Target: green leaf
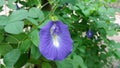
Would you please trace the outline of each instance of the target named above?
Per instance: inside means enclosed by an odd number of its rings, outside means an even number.
[[[10,19],[6,16],[2,16],[4,15],[0,16],[0,25],[5,25],[9,23],[8,19],[9,20]]]
[[[115,15],[115,11],[116,12],[114,8],[108,8],[107,10],[107,14],[110,14],[108,15],[115,17],[112,15]]]
[[[102,15],[106,13],[107,9],[103,6],[101,7],[100,7],[98,11],[100,15],[101,14]]]
[[[4,26],[3,25],[0,25],[0,32],[4,33],[2,32],[4,28]]]
[[[29,11],[28,16],[32,18],[38,18],[38,21],[42,21],[44,19],[44,15],[42,11],[40,9],[36,8],[31,8]]]
[[[17,8],[15,4],[11,3],[8,3],[7,7],[8,5],[8,8],[15,10],[17,9],[15,8]]]
[[[32,31],[29,35],[29,36],[34,45],[38,47],[39,45],[39,38],[40,40],[39,35],[39,31],[37,30]]]
[[[13,35],[8,35],[5,40],[7,41],[5,42],[12,43],[18,43],[20,41]]]
[[[5,66],[0,64],[0,68],[5,68]]]
[[[61,5],[62,4],[69,3],[73,4],[76,3],[77,0],[60,0]]]
[[[13,34],[18,34],[22,32],[23,31],[24,23],[21,21],[15,21],[5,26],[5,28],[4,28],[6,32]]]
[[[86,15],[84,16],[89,16],[90,14],[90,10],[88,9],[82,12]]]
[[[28,11],[26,10],[16,10],[18,11],[13,11],[11,15],[10,16],[10,21],[22,20],[28,17]]]
[[[6,0],[1,0],[0,3],[0,7],[4,5],[5,1]]]
[[[8,0],[8,3],[12,3],[16,1],[17,0]]]
[[[114,43],[113,46],[114,48],[119,49],[120,47],[120,43]]]
[[[31,41],[27,39],[25,41],[24,40],[20,46],[21,53],[25,53],[29,48],[31,44]]]
[[[111,0],[111,2],[116,2],[118,0]]]
[[[116,32],[118,31],[112,30],[107,30],[107,34],[108,36],[112,36],[118,33]]]
[[[0,47],[0,55],[4,55],[13,49],[11,45],[5,44],[1,44]]]
[[[21,68],[22,66],[26,64],[29,58],[27,53],[23,54],[22,54],[14,66],[16,67],[14,68]]]
[[[43,62],[42,64],[42,68],[52,68],[50,64],[46,62]]]
[[[31,3],[38,6],[36,7],[41,7],[41,0],[34,0],[33,2],[35,3]]]
[[[108,28],[107,23],[104,21],[100,21],[98,22],[97,23],[97,27],[100,28],[104,28],[106,31]]]
[[[120,59],[120,51],[117,50],[113,53],[115,53],[116,58]]]
[[[85,49],[86,51],[85,46],[81,46],[79,49],[79,50],[81,53],[85,53]]]
[[[15,10],[16,9],[16,5],[14,4],[16,0],[8,0],[8,2],[7,6],[10,8]]]
[[[34,8],[34,7],[30,9],[29,12],[29,17],[34,18],[38,18],[40,16],[38,15],[43,15],[43,13],[40,9],[36,8]]]
[[[86,9],[85,8],[84,4],[82,3],[84,2],[80,2],[76,5],[82,10]]]
[[[98,31],[99,33],[102,37],[106,37],[106,30],[104,28],[100,28]]]
[[[45,20],[47,21],[43,21],[45,22],[43,23],[39,26],[37,27],[41,28],[49,22],[51,20]]]
[[[32,18],[28,18],[26,19],[32,23],[32,24],[37,25],[38,25],[38,21]]]
[[[41,55],[39,50],[38,47],[37,47],[33,45],[31,47],[31,54],[34,59],[38,59]]]
[[[73,62],[74,68],[78,68],[80,66],[82,68],[87,68],[87,67],[84,62],[81,56],[77,55],[74,55],[73,58]]]
[[[11,35],[13,36],[20,41],[25,41],[23,40],[27,39],[28,36],[24,33],[21,33],[16,35]]]
[[[3,33],[0,33],[0,43],[3,41],[4,37]]]
[[[16,63],[20,56],[20,50],[19,49],[15,49],[11,51],[4,56],[3,60],[7,68],[13,68],[15,63]]]
[[[65,59],[67,60],[56,62],[57,66],[57,68],[73,68],[73,65],[71,60]]]
[[[21,34],[14,34],[16,35],[8,34],[7,33],[7,37],[5,39],[6,42],[11,43],[17,44],[18,43],[25,40],[27,37],[28,36],[24,33],[19,33]]]

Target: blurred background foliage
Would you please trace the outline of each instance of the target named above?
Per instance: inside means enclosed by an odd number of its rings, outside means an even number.
[[[112,7],[111,4],[117,3],[119,4],[117,0],[1,0],[0,3],[0,10],[2,13],[4,5],[5,6],[7,6],[10,10],[7,15],[0,15],[0,57],[3,61],[3,63],[0,62],[0,68],[22,68],[20,67],[27,68],[114,68],[113,61],[116,60],[120,60],[120,43],[116,42],[113,40],[108,39],[108,36],[112,36],[118,34],[116,33],[120,31],[120,29],[119,25],[114,23],[115,17],[114,18],[115,12],[120,12],[120,10]],[[39,46],[39,34],[40,28],[46,24],[51,18],[54,15],[58,17],[58,19],[62,21],[69,26],[69,31],[70,29],[71,36],[74,42],[73,47],[73,51],[65,60],[61,61],[51,61],[44,58],[40,53],[38,48]],[[116,68],[120,68],[119,64]]]

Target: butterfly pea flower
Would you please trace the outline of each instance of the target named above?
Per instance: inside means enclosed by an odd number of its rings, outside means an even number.
[[[42,55],[49,60],[62,60],[66,58],[72,51],[72,44],[73,42],[70,35],[68,28],[69,27],[61,22],[63,21],[49,21],[45,26],[41,28],[40,33],[40,42],[39,49]]]
[[[86,33],[86,35],[88,38],[92,38],[94,36],[94,32],[92,30],[88,30]]]

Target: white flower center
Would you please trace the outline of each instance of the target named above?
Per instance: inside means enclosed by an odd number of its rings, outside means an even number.
[[[58,36],[54,34],[52,38],[53,40],[53,45],[58,48],[59,46],[59,37]]]
[[[55,24],[51,27],[50,32],[52,34],[53,34],[55,29],[56,24],[55,26]]]

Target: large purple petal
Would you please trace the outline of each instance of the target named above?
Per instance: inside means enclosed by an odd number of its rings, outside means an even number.
[[[57,22],[49,21],[51,22],[47,22],[49,23],[43,27],[40,32],[40,44],[39,49],[40,47],[40,52],[41,52],[43,56],[50,60],[62,60],[64,59],[71,53],[72,49],[72,40],[70,36],[70,34],[68,30],[68,26],[64,24],[60,21],[55,21]]]
[[[58,52],[57,59],[62,60],[64,58],[65,58],[71,53],[72,49],[72,40],[70,36],[70,34],[68,30],[68,26],[64,24],[60,21],[58,21],[57,20],[56,25],[61,28],[59,28],[60,30],[60,31],[58,35],[58,37],[59,35],[61,39],[60,44],[60,49],[59,47]]]
[[[56,51],[56,49],[54,48],[52,48],[51,44],[52,46],[52,41],[50,40],[52,40],[50,32],[50,29],[54,23],[51,21],[49,23],[42,28],[41,27],[40,36],[40,48],[39,46],[40,50],[40,51],[43,55],[44,56],[49,59],[53,60],[56,56],[53,54],[57,54]],[[50,52],[52,53],[49,53]]]

